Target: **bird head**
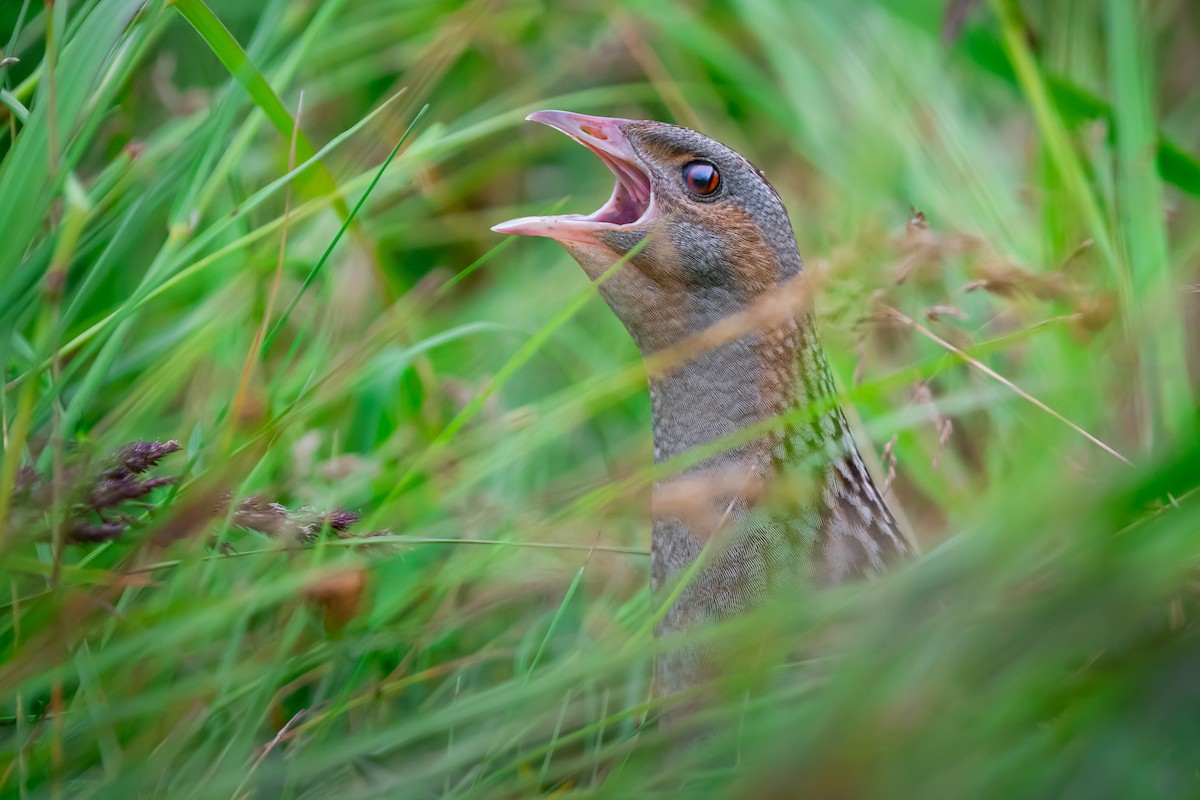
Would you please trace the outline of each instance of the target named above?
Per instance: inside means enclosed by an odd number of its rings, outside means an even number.
[[[625,261],[600,287],[603,296],[645,354],[655,353],[744,309],[800,272],[801,263],[788,217],[780,198],[760,171],[732,149],[696,131],[660,122],[599,117],[560,111],[539,111],[526,118],[555,128],[591,150],[616,176],[612,197],[594,213],[519,218],[493,226],[500,233],[548,237],[561,243],[594,281],[623,257]]]

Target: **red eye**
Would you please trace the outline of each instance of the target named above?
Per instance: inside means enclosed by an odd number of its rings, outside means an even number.
[[[701,161],[693,161],[683,166],[683,178],[687,187],[692,193],[702,196],[710,195],[716,191],[720,183],[720,176],[715,166],[709,162]]]

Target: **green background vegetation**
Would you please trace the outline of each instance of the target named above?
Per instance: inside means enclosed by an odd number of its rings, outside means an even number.
[[[1200,9],[1186,0],[912,1],[585,2],[378,0],[83,0],[50,4],[5,0],[0,14],[0,86],[0,351],[5,372],[0,490],[0,795],[28,797],[386,797],[671,796],[788,797],[1200,797],[1197,375],[1200,316]],[[744,645],[746,665],[722,683],[702,742],[668,760],[649,678],[655,601],[648,594],[649,418],[636,349],[577,267],[550,241],[500,239],[487,227],[514,215],[597,208],[612,180],[587,151],[521,118],[540,107],[679,122],[726,141],[764,169],[786,201],[817,295],[822,335],[864,448],[927,555],[871,584],[803,597],[710,634]],[[125,508],[127,532],[98,545],[65,543],[70,520],[89,517],[71,483],[125,442],[157,439],[183,444],[155,470],[180,479]],[[349,537],[283,542],[234,523],[223,493],[363,515]],[[32,468],[53,489],[32,507],[15,489]],[[772,655],[800,659],[780,681]]]

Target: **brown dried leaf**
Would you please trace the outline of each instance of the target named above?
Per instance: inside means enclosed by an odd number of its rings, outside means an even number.
[[[356,566],[339,569],[315,580],[303,590],[306,601],[323,609],[326,630],[331,633],[339,631],[360,614],[363,598],[368,582],[368,572],[364,567]]]
[[[1093,297],[1080,299],[1075,304],[1079,317],[1078,325],[1081,333],[1090,334],[1100,331],[1110,324],[1116,313],[1116,303],[1111,294],[1103,294]]]

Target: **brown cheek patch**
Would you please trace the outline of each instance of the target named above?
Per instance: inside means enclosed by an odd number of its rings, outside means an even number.
[[[729,248],[729,259],[736,275],[737,289],[750,314],[754,314],[756,305],[785,289],[781,284],[781,270],[772,250],[755,222],[742,207],[732,204],[717,203],[694,211],[694,216],[700,223],[722,232]],[[763,311],[756,349],[759,364],[747,365],[748,377],[758,382],[761,415],[768,418],[786,411],[797,376],[797,349],[799,341],[799,327],[794,317],[780,322],[777,316]],[[770,449],[776,437],[765,437],[761,445]]]
[[[753,304],[762,294],[777,287],[780,280],[780,268],[770,247],[756,223],[744,209],[735,203],[704,204],[692,211],[692,216],[697,223],[721,233],[727,243],[729,258],[736,275],[737,288],[743,301],[748,305]]]

